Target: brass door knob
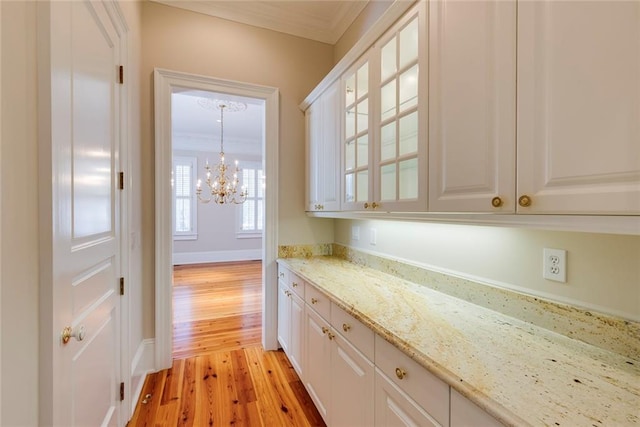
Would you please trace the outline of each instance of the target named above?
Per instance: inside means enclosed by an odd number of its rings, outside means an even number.
[[[496,208],[501,207],[503,203],[502,199],[499,197],[494,197],[491,202],[492,206]]]
[[[61,334],[61,339],[64,345],[68,343],[72,337],[78,341],[82,341],[85,337],[85,328],[82,324],[77,331],[72,331],[72,327],[68,326],[64,328]]]
[[[345,323],[343,323],[342,328],[344,332],[348,332],[351,328],[351,326]]]
[[[406,373],[403,369],[399,368],[396,368],[395,371],[395,373],[398,379],[401,379],[405,378],[406,374]]]
[[[532,202],[530,197],[526,195],[523,195],[519,197],[518,202],[521,207],[528,207],[530,206]]]

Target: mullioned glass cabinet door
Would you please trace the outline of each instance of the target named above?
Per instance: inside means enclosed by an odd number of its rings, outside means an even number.
[[[376,131],[378,142],[375,154],[375,172],[374,197],[378,210],[389,211],[426,211],[426,154],[427,146],[426,91],[427,87],[425,59],[427,55],[426,46],[427,40],[425,12],[425,4],[421,2],[381,38],[375,49],[376,65],[379,71],[376,76],[379,105],[376,120]]]

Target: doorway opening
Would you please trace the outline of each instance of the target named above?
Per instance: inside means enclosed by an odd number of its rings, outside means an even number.
[[[261,267],[263,258],[264,202],[265,183],[263,169],[265,100],[207,91],[175,89],[171,98],[172,147],[173,269],[172,303],[173,325],[173,359],[205,354],[217,350],[231,350],[261,343],[262,293]]]
[[[173,328],[172,297],[174,254],[174,218],[172,213],[175,203],[172,184],[173,158],[173,134],[172,111],[175,106],[173,95],[187,92],[214,93],[223,97],[249,98],[264,104],[262,128],[264,137],[262,147],[262,170],[264,178],[263,213],[263,227],[260,252],[261,259],[262,297],[261,342],[265,350],[277,349],[277,290],[276,263],[277,253],[278,125],[279,120],[278,89],[160,69],[154,71],[155,134],[156,254],[156,284],[155,339],[156,369],[166,369],[172,366]],[[192,250],[189,256],[197,262],[199,256],[202,262],[221,261],[225,251],[209,250]],[[218,161],[219,141],[208,142],[209,160],[215,165]],[[212,208],[224,209],[228,206],[212,206]],[[224,117],[225,127],[228,119],[229,114]],[[226,152],[232,143],[224,146]],[[229,157],[236,158],[231,152]]]

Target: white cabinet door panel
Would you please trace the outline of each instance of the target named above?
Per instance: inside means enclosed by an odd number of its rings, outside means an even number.
[[[477,2],[465,1],[430,1],[429,101],[429,210],[439,212],[515,212],[515,164],[516,42],[516,4],[514,0]],[[495,208],[492,204],[493,197],[499,197],[502,203]]]
[[[527,213],[640,214],[640,1],[563,2],[552,1],[519,2],[518,17],[518,149],[517,155],[518,194],[531,197],[530,207],[518,206],[518,212]]]

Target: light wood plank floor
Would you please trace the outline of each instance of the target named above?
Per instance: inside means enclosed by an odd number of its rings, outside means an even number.
[[[283,351],[264,351],[260,345],[261,315],[261,262],[210,264],[175,267],[174,274],[174,359],[172,368],[147,376],[135,413],[128,426],[205,426],[228,425],[255,426],[325,426],[324,422]]]

